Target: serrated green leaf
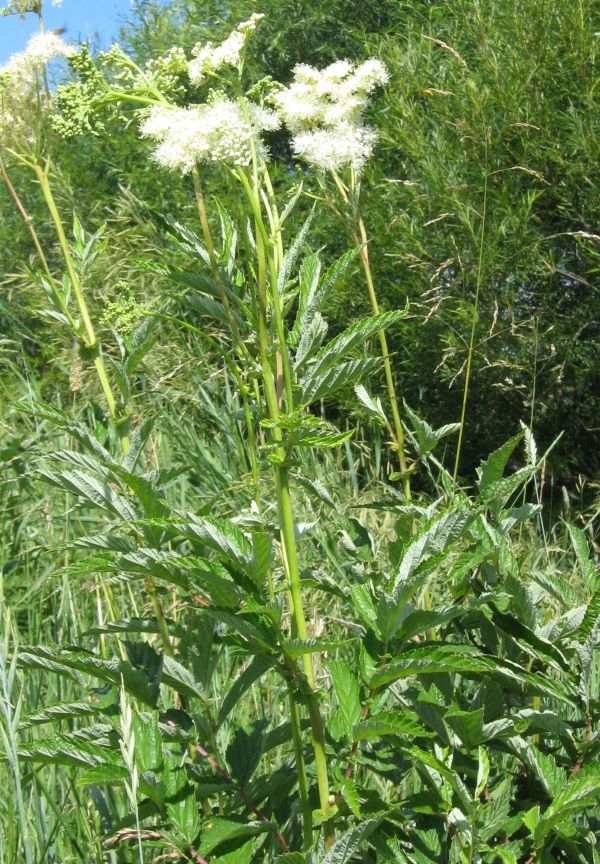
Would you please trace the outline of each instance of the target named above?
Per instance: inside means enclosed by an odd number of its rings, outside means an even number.
[[[219,713],[217,726],[220,727],[240,700],[243,695],[252,685],[256,681],[270,668],[271,664],[269,660],[263,656],[259,656],[252,659],[250,663],[242,671],[228,691],[222,703]]]
[[[410,738],[428,738],[433,737],[433,733],[425,729],[414,712],[405,709],[395,712],[389,711],[377,712],[376,716],[367,719],[356,724],[353,729],[353,739],[358,740],[375,740],[384,736],[406,736]]]
[[[351,351],[387,327],[403,319],[406,315],[406,310],[396,310],[389,312],[381,313],[361,319],[345,330],[319,350],[314,359],[314,364],[311,368],[310,373],[313,377],[320,375],[335,365]]]
[[[182,535],[194,540],[199,541],[219,553],[226,560],[234,563],[248,572],[252,572],[253,556],[252,544],[239,528],[227,521],[197,516],[193,514],[186,514],[186,521],[175,520],[172,524]]]
[[[460,424],[456,423],[451,424],[447,424],[435,430],[424,420],[411,410],[409,406],[404,401],[404,406],[405,414],[409,417],[416,434],[419,452],[420,456],[425,456],[431,452],[444,437],[457,432],[460,428]]]
[[[383,426],[386,426],[388,422],[379,397],[375,398],[371,396],[362,384],[357,384],[354,389],[358,399],[373,419]]]
[[[138,514],[133,506],[122,496],[115,492],[109,484],[81,471],[54,471],[46,469],[40,469],[39,474],[42,478],[53,485],[78,497],[95,507],[117,515],[128,524],[136,521]]]
[[[383,816],[366,820],[357,826],[347,831],[338,839],[334,843],[327,853],[322,859],[321,864],[347,864],[351,859],[361,846],[382,822]]]
[[[294,660],[307,654],[320,653],[333,650],[343,644],[344,640],[334,640],[310,638],[306,640],[294,640],[286,641],[283,645],[283,650],[287,656]]]
[[[362,712],[362,705],[360,697],[360,688],[358,680],[346,662],[337,660],[329,663],[328,668],[339,708],[346,737],[352,740],[354,726],[360,721]]]
[[[172,657],[165,655],[163,659],[162,678],[162,682],[182,695],[203,700],[205,698],[201,685],[196,682],[192,673],[180,663]]]
[[[317,259],[318,268],[312,263],[308,265],[305,274],[301,269],[301,286],[299,310],[292,331],[292,337],[295,344],[306,328],[310,325],[315,314],[321,310],[328,296],[333,288],[342,277],[360,253],[363,247],[359,246],[349,250],[330,266],[321,279],[319,277],[320,264]]]
[[[297,234],[288,248],[282,260],[277,279],[277,290],[280,297],[284,295],[287,283],[290,277],[292,269],[304,244],[314,218],[315,210],[314,206]]]
[[[262,745],[268,723],[262,719],[254,723],[248,729],[241,727],[237,729],[231,742],[227,749],[227,760],[230,766],[232,774],[242,788],[247,784],[258,765],[262,752]]]
[[[95,715],[99,712],[99,707],[87,702],[76,702],[72,703],[63,703],[48,707],[41,712],[37,712],[26,717],[21,722],[21,726],[24,728],[49,722],[53,722],[62,720]]]
[[[559,824],[572,817],[580,814],[585,810],[597,807],[600,801],[600,765],[594,764],[582,769],[570,779],[566,786],[558,793],[550,805],[541,817],[534,831],[534,843],[538,851],[543,848],[547,837]]]
[[[303,405],[308,406],[320,399],[329,397],[339,390],[354,383],[363,377],[367,376],[376,370],[382,361],[378,358],[367,358],[340,363],[320,374],[313,374],[312,370],[308,372],[303,384],[300,398]]]
[[[355,785],[351,778],[345,778],[342,782],[342,795],[344,800],[355,817],[359,819],[361,818],[360,796],[359,795]]]
[[[169,818],[175,831],[187,846],[193,846],[201,829],[201,819],[199,813],[199,806],[194,794],[190,793],[176,801],[167,803],[166,807]]]
[[[275,826],[268,822],[243,820],[237,821],[219,817],[214,817],[202,825],[202,835],[198,850],[202,856],[206,856],[223,843],[245,838],[275,830]]]
[[[510,457],[523,437],[523,433],[521,432],[510,439],[499,448],[490,454],[490,456],[481,464],[477,470],[478,478],[478,488],[480,495],[485,495],[490,485],[496,483],[503,477],[506,466]]]

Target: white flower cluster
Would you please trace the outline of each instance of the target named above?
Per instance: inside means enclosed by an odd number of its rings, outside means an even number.
[[[188,63],[188,73],[192,84],[200,85],[205,81],[207,76],[227,65],[235,67],[240,63],[242,52],[249,34],[256,28],[257,24],[264,16],[255,12],[250,19],[239,24],[237,28],[220,44],[216,45],[210,41],[204,44],[197,43],[192,50],[193,59]]]
[[[275,94],[274,99],[281,117],[293,136],[292,144],[294,151],[299,157],[323,170],[336,170],[347,165],[359,171],[371,154],[376,140],[375,132],[362,124],[362,114],[375,87],[388,83],[389,75],[383,63],[376,59],[370,59],[356,67],[346,60],[334,62],[322,70],[301,63],[294,70],[294,79],[291,85]]]
[[[67,44],[56,34],[49,32],[34,34],[28,42],[25,51],[14,54],[0,70],[0,75],[7,76],[16,82],[32,83],[36,72],[51,61],[60,57],[67,57],[74,53],[75,49]]]
[[[265,150],[260,138],[260,132],[277,128],[279,122],[275,113],[249,103],[245,114],[242,104],[223,97],[210,103],[182,108],[162,106],[153,106],[141,127],[141,134],[159,143],[153,153],[153,158],[164,167],[188,174],[198,162],[220,162],[235,166],[248,166],[252,159],[253,145],[259,154],[265,155]]]
[[[6,6],[0,12],[4,16],[16,14],[24,18],[27,13],[33,12],[39,14],[42,8],[43,0],[6,0]],[[63,0],[52,0],[52,6],[61,7]]]
[[[347,123],[341,123],[330,129],[317,129],[299,133],[293,137],[293,150],[298,157],[322,170],[336,170],[345,165],[349,165],[356,170],[360,170],[366,160],[371,154],[377,139],[376,133],[368,127],[358,126]]]
[[[53,33],[38,33],[30,38],[25,51],[14,54],[0,69],[0,145],[10,139],[14,144],[25,131],[27,140],[31,140],[32,130],[29,114],[48,108],[46,95],[39,92],[39,76],[48,63],[58,58],[64,58],[73,54],[75,49],[64,42],[60,37]]]

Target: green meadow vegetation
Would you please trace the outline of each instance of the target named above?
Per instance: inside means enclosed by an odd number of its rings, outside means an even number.
[[[138,0],[115,45],[105,52],[44,29],[43,0],[5,0],[4,14],[37,17],[40,31],[0,69],[0,783],[0,864],[184,864],[598,864],[600,860],[600,583],[598,572],[600,161],[600,6],[596,0],[387,0],[366,4],[286,0]]]

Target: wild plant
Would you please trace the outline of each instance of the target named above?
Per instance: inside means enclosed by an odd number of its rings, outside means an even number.
[[[99,527],[64,543],[71,557],[63,576],[137,588],[142,614],[113,616],[72,645],[25,646],[18,654],[20,667],[78,681],[90,698],[48,706],[27,721],[37,726],[54,723],[53,735],[18,745],[19,759],[76,767],[80,786],[125,789],[126,816],[111,823],[105,846],[126,860],[129,843],[138,861],[163,859],[230,864],[276,861],[286,864],[343,864],[352,860],[436,863],[597,861],[599,773],[596,755],[598,589],[593,557],[581,532],[572,531],[581,582],[578,593],[566,587],[560,570],[529,573],[515,537],[540,508],[527,500],[527,487],[544,463],[527,428],[482,462],[472,496],[457,487],[436,451],[457,424],[435,429],[405,406],[411,452],[435,495],[413,502],[403,468],[403,492],[388,483],[350,512],[334,501],[330,526],[303,526],[299,489],[327,497],[319,476],[310,476],[353,436],[322,419],[321,403],[352,386],[371,419],[392,434],[399,457],[404,450],[397,427],[362,382],[383,363],[367,351],[370,340],[405,318],[405,310],[377,313],[329,338],[323,307],[341,276],[360,258],[370,279],[358,204],[360,169],[374,138],[359,122],[370,91],[386,77],[381,63],[296,72],[307,77],[307,128],[297,132],[296,152],[330,171],[358,229],[360,243],[326,269],[310,246],[311,212],[295,237],[288,237],[290,215],[301,200],[301,188],[286,196],[272,182],[264,134],[276,130],[292,96],[272,81],[244,82],[246,45],[260,18],[254,15],[219,44],[198,44],[190,60],[177,48],[143,68],[116,46],[96,66],[87,49],[69,59],[80,78],[58,89],[55,128],[64,134],[95,131],[135,113],[159,167],[190,175],[200,231],[168,215],[156,218],[189,270],[164,262],[164,277],[196,290],[202,323],[181,319],[180,325],[209,344],[234,392],[216,403],[229,437],[245,455],[245,493],[226,503],[199,476],[193,508],[182,505],[172,491],[182,468],[161,465],[147,456],[153,423],[144,419],[115,447],[111,437],[47,403],[23,403],[21,409],[66,436],[74,445],[41,454],[36,471],[49,485],[72,496],[82,518],[99,517]],[[237,192],[239,213],[206,202],[202,177],[207,168],[220,171]],[[116,652],[99,652],[92,638],[114,637]],[[342,121],[320,121],[323,106],[342,111]],[[525,443],[521,467],[510,471],[520,441]],[[350,186],[341,181],[337,169],[350,170]],[[177,324],[170,311],[155,314]]]

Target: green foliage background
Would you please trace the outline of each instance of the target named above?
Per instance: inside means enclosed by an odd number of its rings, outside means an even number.
[[[597,52],[600,9],[592,0],[544,2],[537,0],[354,3],[342,2],[176,2],[164,6],[151,0],[137,4],[122,39],[143,59],[179,43],[188,49],[208,32],[223,33],[256,8],[267,16],[252,46],[256,75],[270,74],[284,81],[296,61],[322,65],[340,57],[380,56],[390,68],[391,81],[372,110],[382,141],[365,174],[363,202],[379,290],[389,308],[399,308],[409,299],[412,314],[394,340],[394,360],[402,391],[409,404],[438,424],[459,418],[466,355],[478,275],[481,285],[471,397],[469,403],[464,471],[471,474],[475,462],[531,415],[539,442],[546,445],[564,430],[551,462],[558,479],[595,474],[598,467],[599,356],[600,303],[597,286],[599,202],[599,110]],[[185,185],[156,171],[133,128],[126,135],[62,145],[61,164],[67,165],[77,208],[99,222],[106,218],[118,183],[162,211],[175,207],[183,215],[191,204]],[[3,270],[11,272],[28,248],[28,238],[3,194]],[[349,279],[331,311],[344,310],[344,317],[366,309],[360,281]],[[286,182],[302,173],[276,137],[271,148]],[[6,329],[37,326],[15,312],[13,294],[2,310]],[[323,217],[317,230],[333,256],[340,227]]]

